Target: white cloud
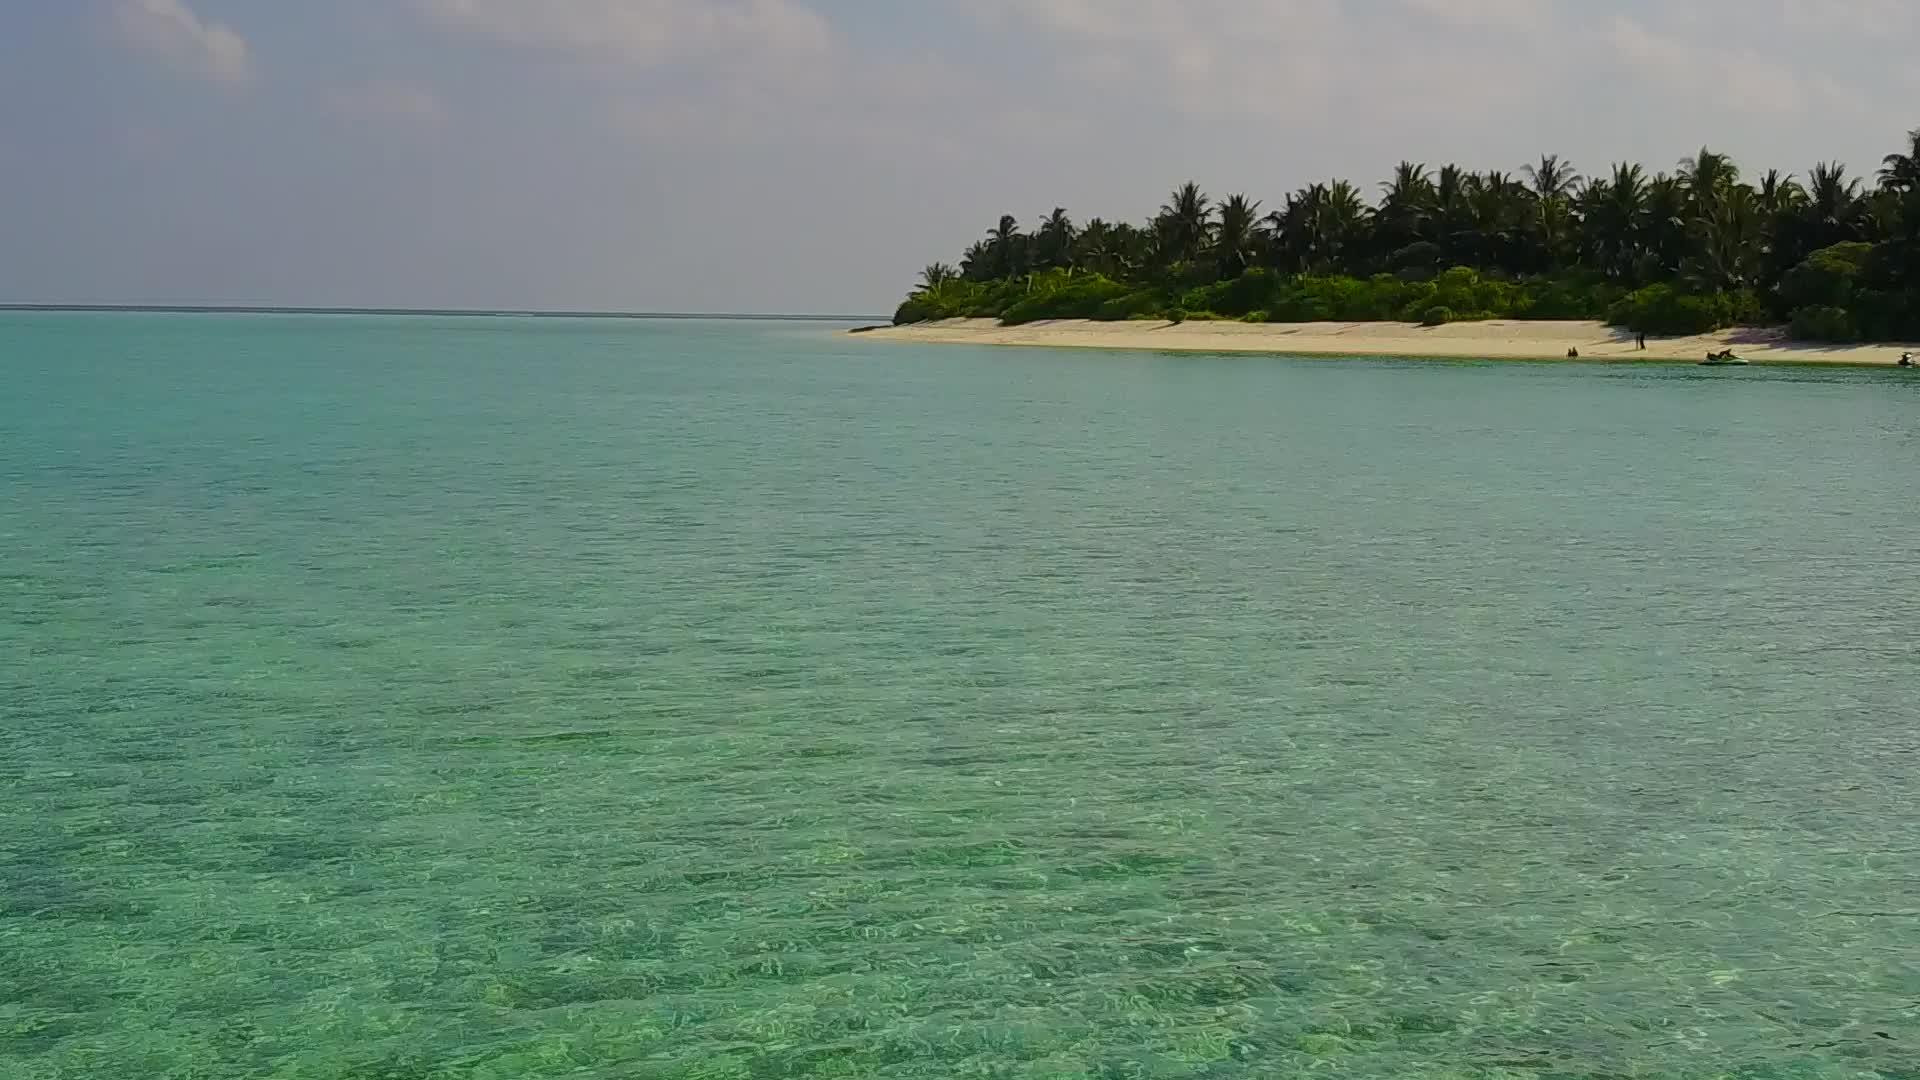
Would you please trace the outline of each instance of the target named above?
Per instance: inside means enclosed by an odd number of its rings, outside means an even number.
[[[240,34],[222,23],[204,21],[180,0],[122,0],[116,10],[116,23],[122,36],[129,44],[161,59],[185,73],[229,85],[245,84],[252,76],[253,67],[249,45]]]
[[[1672,34],[1660,34],[1633,20],[1617,16],[1607,29],[1605,39],[1626,67],[1662,82],[1668,90],[1698,101],[1709,101],[1726,111],[1778,116],[1807,114],[1810,110],[1863,109],[1866,102],[1831,78],[1813,74],[1801,75],[1785,63],[1748,48],[1717,42],[1701,45]]]
[[[1782,0],[1782,17],[1786,26],[1795,32],[1842,36],[1858,35],[1865,29],[1876,35],[1899,35],[1909,32],[1915,20],[1916,10],[1909,0]]]
[[[980,0],[976,12],[991,28],[1037,30],[1059,40],[1058,69],[1115,96],[1139,95],[1196,116],[1236,116],[1246,120],[1285,123],[1297,130],[1340,112],[1390,111],[1404,118],[1435,112],[1443,100],[1455,108],[1486,106],[1510,94],[1515,70],[1531,73],[1532,61],[1483,31],[1489,22],[1528,28],[1538,19],[1538,7],[1527,0],[1370,0],[1364,4],[1338,0]]]
[[[417,127],[437,125],[445,119],[445,109],[438,97],[420,86],[402,82],[378,81],[357,86],[336,89],[328,95],[327,103],[337,114],[352,120],[362,120],[394,125]]]
[[[718,57],[817,54],[829,48],[833,37],[826,19],[796,0],[420,0],[428,14],[450,26],[520,46],[562,50],[644,67]]]
[[[1347,17],[1335,0],[982,0],[974,10],[993,29],[1038,30],[1066,43],[1057,56],[1063,71],[1077,80],[1117,92],[1142,89],[1142,80],[1161,81],[1179,104],[1191,108],[1258,112],[1284,99],[1295,104],[1335,91],[1330,79]]]
[[[1542,27],[1549,19],[1550,13],[1542,0],[1400,0],[1412,12],[1451,23],[1500,29],[1525,29]]]

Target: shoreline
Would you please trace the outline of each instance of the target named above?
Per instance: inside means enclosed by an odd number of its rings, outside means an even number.
[[[26,302],[0,302],[0,314],[152,314],[373,316],[565,319],[585,320],[825,322],[851,323],[875,321],[879,316],[762,313],[617,311],[613,310],[337,307],[243,305],[34,303]]]
[[[1646,350],[1636,349],[1635,334],[1599,322],[1494,320],[1425,327],[1405,323],[1363,322],[1277,323],[1053,320],[1006,327],[991,319],[955,319],[864,330],[857,337],[880,341],[1001,346],[1415,359],[1699,363],[1709,353],[1729,349],[1752,364],[1893,367],[1903,351],[1920,355],[1920,343],[1884,343],[1830,346],[1790,341],[1784,328],[1736,328],[1688,337],[1648,337]],[[1578,358],[1566,355],[1569,348],[1579,350]]]

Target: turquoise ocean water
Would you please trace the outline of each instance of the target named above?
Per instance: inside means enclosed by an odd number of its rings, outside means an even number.
[[[850,340],[821,325],[364,317],[0,314],[0,1076],[20,1080],[912,1077],[1920,1077],[1920,379],[1882,372],[1362,361],[924,348]]]

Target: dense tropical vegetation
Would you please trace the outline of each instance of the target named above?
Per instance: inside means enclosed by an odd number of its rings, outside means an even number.
[[[1401,163],[1373,201],[1347,180],[1316,183],[1288,195],[1276,210],[1240,194],[1217,200],[1186,183],[1143,225],[1075,220],[1057,207],[1028,232],[1006,215],[954,265],[934,263],[896,314],[896,323],[971,315],[1018,324],[1044,318],[1242,319],[1247,321],[1402,320],[1431,324],[1493,317],[1599,319],[1653,334],[1696,333],[1738,323],[1788,323],[1798,337],[1821,340],[1920,338],[1920,128],[1902,152],[1888,155],[1871,186],[1836,163],[1815,165],[1803,180],[1776,170],[1749,181],[1731,158],[1704,148],[1668,173],[1622,163],[1591,179],[1551,154],[1515,174]]]

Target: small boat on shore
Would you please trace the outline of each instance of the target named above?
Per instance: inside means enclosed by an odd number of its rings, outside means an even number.
[[[1704,360],[1700,362],[1700,366],[1747,366],[1750,362],[1733,354],[1731,350],[1719,353],[1711,353]]]

